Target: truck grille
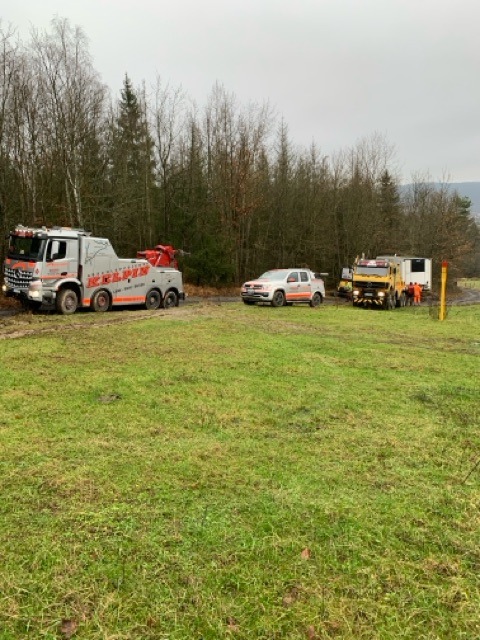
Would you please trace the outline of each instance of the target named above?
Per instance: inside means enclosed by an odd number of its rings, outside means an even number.
[[[27,290],[33,277],[33,271],[25,271],[20,268],[14,269],[7,267],[5,269],[5,281],[8,287],[21,290]]]
[[[353,285],[354,288],[371,289],[369,290],[379,289],[383,289],[387,286],[385,282],[367,281],[362,281],[360,282],[354,282]]]

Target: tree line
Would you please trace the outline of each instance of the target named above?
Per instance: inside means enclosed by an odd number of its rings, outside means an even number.
[[[470,201],[449,190],[448,186],[434,187],[430,181],[415,179],[407,192],[401,192],[395,173],[393,148],[377,133],[327,158],[313,143],[309,149],[297,147],[289,136],[288,125],[274,115],[268,104],[243,106],[221,85],[214,86],[203,109],[194,104],[183,90],[164,86],[159,78],[153,88],[135,87],[126,75],[120,95],[114,100],[92,63],[85,34],[62,19],[53,20],[50,32],[33,32],[29,43],[22,43],[11,30],[0,30],[0,224],[4,235],[18,223],[26,225],[63,225],[83,228],[110,239],[120,257],[134,257],[137,251],[159,244],[171,244],[190,253],[181,264],[187,281],[197,284],[237,284],[268,269],[283,266],[305,266],[330,273],[334,278],[360,254],[372,257],[383,252],[433,257],[435,265],[447,259],[456,275],[472,275],[479,272],[480,231],[470,212]]]

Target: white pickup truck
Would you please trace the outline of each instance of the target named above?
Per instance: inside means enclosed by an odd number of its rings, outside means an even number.
[[[241,296],[244,303],[250,305],[257,303],[267,303],[274,307],[279,307],[296,303],[308,303],[311,307],[315,307],[322,303],[325,296],[325,288],[323,279],[317,274],[308,269],[290,268],[292,269],[277,269],[266,272],[256,279],[245,282],[241,288]]]

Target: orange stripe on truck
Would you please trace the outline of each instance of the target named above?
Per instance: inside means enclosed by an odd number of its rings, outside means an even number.
[[[126,296],[122,297],[117,297],[113,298],[113,303],[128,303],[141,302],[145,302],[145,296]]]

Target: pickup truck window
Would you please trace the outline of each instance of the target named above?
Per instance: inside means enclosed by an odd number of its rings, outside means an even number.
[[[308,279],[308,274],[305,272],[300,272],[301,281],[304,282],[308,282],[309,278]]]
[[[287,279],[287,282],[297,282],[299,281],[299,277],[297,272],[294,272],[290,273]]]

